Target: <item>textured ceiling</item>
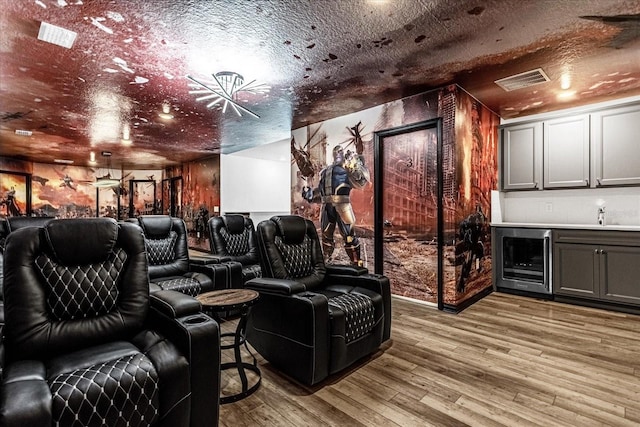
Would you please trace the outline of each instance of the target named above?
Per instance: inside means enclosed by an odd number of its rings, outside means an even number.
[[[288,138],[291,129],[342,115],[450,83],[457,83],[505,119],[632,95],[640,95],[640,2],[619,0],[499,0],[489,1],[365,0],[195,1],[2,0],[0,16],[0,155],[50,163],[57,158],[73,159],[77,165],[87,165],[90,152],[112,151],[113,164],[142,169],[162,167],[222,152],[227,153]],[[239,118],[232,109],[206,108],[207,101],[196,102],[185,75],[201,79],[220,71],[233,71],[271,86],[269,94],[240,93],[237,103],[259,114],[259,119],[246,114]],[[541,67],[552,81],[508,93],[493,83],[496,79]],[[78,33],[71,49],[37,40],[39,28],[43,21]],[[130,129],[131,146],[120,143],[124,128]],[[561,77],[567,74],[571,87],[565,91],[560,89]],[[174,119],[159,117],[165,103]],[[32,136],[16,135],[15,130],[31,130]]]

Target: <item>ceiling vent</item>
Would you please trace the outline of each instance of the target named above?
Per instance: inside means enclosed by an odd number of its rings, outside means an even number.
[[[77,36],[77,33],[42,21],[41,23],[37,39],[50,43],[67,48],[71,48]]]
[[[551,81],[541,68],[529,71],[494,81],[495,83],[506,91],[511,91],[529,87],[535,85]]]

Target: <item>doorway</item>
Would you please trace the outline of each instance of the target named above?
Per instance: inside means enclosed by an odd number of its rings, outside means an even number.
[[[443,262],[443,248],[442,119],[435,119],[375,132],[374,138],[374,160],[376,175],[374,186],[375,197],[374,216],[374,227],[375,272],[389,277],[392,287],[391,292],[395,295],[436,304],[442,310]]]

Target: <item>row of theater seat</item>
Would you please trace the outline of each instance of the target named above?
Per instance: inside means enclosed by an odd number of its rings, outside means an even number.
[[[302,217],[287,215],[264,220],[254,229],[252,221],[239,216],[213,217],[209,224],[212,254],[189,260],[184,221],[164,216],[145,216],[130,220],[140,227],[146,262],[147,283],[152,302],[157,300],[160,305],[173,306],[162,301],[174,298],[184,306],[193,306],[193,298],[176,298],[176,289],[190,296],[212,289],[243,286],[260,292],[260,301],[252,309],[247,324],[247,339],[263,357],[286,374],[305,384],[315,384],[377,350],[390,337],[391,302],[389,281],[386,277],[370,273],[363,267],[325,265],[315,225]],[[94,219],[109,222],[104,226],[128,229],[132,224],[105,219]],[[186,353],[200,361],[213,359],[189,348]],[[55,224],[65,223],[70,232],[77,220],[58,220]],[[197,324],[197,319],[204,319],[203,324],[214,323],[208,316],[194,317],[192,323]],[[193,312],[179,312],[184,315],[195,316]],[[93,234],[83,234],[84,239]],[[73,253],[83,253],[80,248]],[[219,362],[219,337],[217,345]],[[215,376],[219,382],[219,370]],[[71,236],[69,242],[76,242]]]

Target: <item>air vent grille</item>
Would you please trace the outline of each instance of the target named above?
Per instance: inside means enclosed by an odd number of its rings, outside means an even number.
[[[494,81],[495,83],[506,91],[512,91],[551,81],[541,68],[533,70],[529,71]]]
[[[42,22],[39,30],[38,39],[50,43],[67,48],[71,48],[77,36],[77,33],[45,22]]]

